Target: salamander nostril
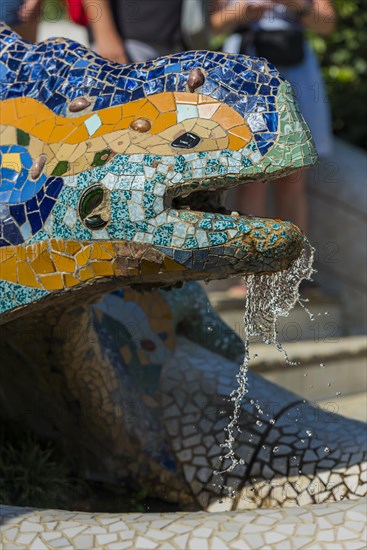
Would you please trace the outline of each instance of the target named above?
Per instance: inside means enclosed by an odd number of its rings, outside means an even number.
[[[190,149],[191,149],[197,146],[200,141],[200,137],[195,134],[190,132],[186,132],[174,140],[171,144],[171,146],[175,148]]]

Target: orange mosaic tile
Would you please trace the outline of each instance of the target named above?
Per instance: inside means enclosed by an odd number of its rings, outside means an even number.
[[[158,94],[154,95],[149,98],[152,103],[163,113],[165,112],[176,111],[175,93],[169,92],[163,92]]]
[[[214,113],[211,118],[215,121],[219,123],[223,128],[228,129],[240,125],[246,126],[241,115],[226,105],[222,104]]]
[[[199,95],[194,93],[188,92],[177,92],[173,94],[175,98],[176,104],[192,104],[196,105],[199,101]]]

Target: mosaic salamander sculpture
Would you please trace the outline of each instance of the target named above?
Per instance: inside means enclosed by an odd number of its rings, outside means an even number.
[[[2,276],[6,298],[2,312],[10,319],[12,310],[45,301],[46,297],[65,299],[66,290],[95,292],[95,280],[106,283],[105,291],[122,284],[162,285],[183,280],[220,278],[239,273],[277,271],[287,266],[300,252],[302,241],[299,230],[288,222],[229,215],[219,204],[221,191],[244,182],[283,174],[315,163],[316,157],[311,136],[296,106],[288,85],[274,68],[259,60],[208,52],[190,52],[131,66],[113,65],[80,45],[59,38],[31,47],[5,28],[2,32],[1,77],[1,232],[0,237]]]
[[[200,287],[192,280],[217,278],[246,273],[270,273],[285,269],[300,255],[304,237],[292,223],[228,213],[220,204],[220,192],[238,184],[281,175],[315,163],[316,157],[311,137],[288,86],[273,66],[260,59],[209,52],[189,52],[130,66],[113,65],[76,43],[56,38],[31,47],[3,25],[0,32],[1,186],[0,284],[2,293],[0,395],[4,412],[40,434],[59,441],[87,478],[116,483],[132,481],[145,487],[149,493],[192,509],[239,511],[222,517],[214,514],[94,515],[1,507],[3,547],[49,547],[51,537],[53,546],[137,548],[197,547],[208,539],[221,548],[255,536],[260,546],[289,537],[301,537],[294,524],[310,524],[310,545],[320,536],[335,542],[338,532],[325,527],[325,515],[335,513],[354,525],[347,542],[360,542],[360,503],[335,503],[342,498],[355,499],[364,494],[363,425],[319,410],[296,396],[249,373],[249,394],[244,402],[236,451],[243,463],[225,477],[216,476],[230,410],[224,401],[234,387],[243,342],[215,315]],[[306,509],[275,512],[241,512],[258,507],[285,507],[302,504]],[[187,280],[183,288],[164,292],[153,287],[172,286]],[[226,498],[223,483],[237,491],[235,499]],[[274,534],[264,533],[263,523],[273,526]],[[333,501],[331,508],[307,505]]]

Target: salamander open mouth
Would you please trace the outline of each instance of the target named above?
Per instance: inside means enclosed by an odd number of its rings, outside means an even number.
[[[210,190],[202,190],[200,191],[195,191],[191,193],[178,196],[172,200],[171,207],[176,210],[189,210],[197,212],[201,212],[221,214],[237,217],[247,215],[238,212],[230,210],[224,206],[226,192],[222,190],[218,190],[214,191]]]

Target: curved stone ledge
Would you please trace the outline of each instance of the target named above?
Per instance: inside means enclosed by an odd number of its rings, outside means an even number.
[[[100,548],[112,550],[133,549],[218,549],[243,549],[268,548],[282,550],[296,548],[312,549],[319,548],[345,550],[365,548],[366,540],[365,522],[366,502],[364,498],[356,501],[343,501],[330,506],[325,504],[277,510],[259,510],[243,513],[213,513],[197,512],[193,513],[131,514],[110,514],[69,512],[60,510],[43,510],[2,506],[0,516],[1,521],[2,545],[3,550],[17,549],[76,548]]]

